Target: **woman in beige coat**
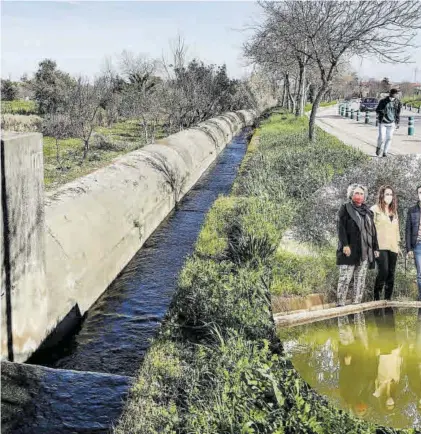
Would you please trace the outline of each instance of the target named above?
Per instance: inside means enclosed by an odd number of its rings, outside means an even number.
[[[398,255],[400,251],[399,247],[400,239],[399,223],[397,211],[397,200],[396,193],[390,185],[385,185],[379,188],[377,203],[371,209],[374,215],[374,223],[376,228],[379,248],[379,255],[376,259],[378,271],[374,289],[374,300],[379,300],[384,287],[384,298],[389,301],[392,296],[394,286],[395,272]]]

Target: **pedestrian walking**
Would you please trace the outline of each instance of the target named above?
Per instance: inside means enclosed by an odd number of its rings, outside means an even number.
[[[389,95],[379,101],[376,111],[378,118],[378,129],[379,127],[377,144],[376,155],[380,157],[385,157],[387,156],[395,129],[399,127],[401,107],[401,103],[397,98],[399,91],[396,89],[391,89]]]
[[[337,302],[339,307],[345,305],[350,282],[354,277],[354,295],[353,304],[361,303],[365,287],[366,276],[368,268],[373,269],[375,266],[375,259],[378,255],[378,244],[376,230],[373,219],[373,213],[365,203],[368,193],[367,188],[359,184],[352,184],[348,187],[347,194],[347,202],[340,207],[338,214],[338,235],[337,264],[339,267],[339,278],[337,290]]]
[[[394,189],[388,185],[382,185],[379,190],[376,204],[370,209],[373,213],[379,248],[379,256],[376,260],[378,271],[374,288],[374,300],[379,300],[384,288],[384,299],[390,300],[393,293],[396,264],[400,252],[399,245],[400,241],[399,222],[397,208],[397,198]]]
[[[421,211],[421,184],[417,187],[418,203],[412,207],[408,211],[406,225],[406,248],[408,257],[414,257],[417,274],[418,296],[418,300],[421,301],[421,223],[420,219]]]

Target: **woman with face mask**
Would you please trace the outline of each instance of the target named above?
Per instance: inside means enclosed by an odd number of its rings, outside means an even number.
[[[375,268],[375,259],[378,255],[378,245],[376,229],[374,224],[372,212],[365,203],[367,196],[367,188],[359,184],[351,184],[348,188],[347,195],[348,201],[342,205],[338,213],[338,236],[339,240],[337,252],[337,264],[339,267],[339,280],[337,290],[337,302],[339,307],[345,305],[350,282],[354,277],[354,295],[353,304],[361,303],[365,287],[367,268]]]
[[[418,197],[418,201],[417,204],[409,209],[408,212],[406,224],[406,249],[409,257],[414,257],[417,272],[418,296],[418,300],[421,301],[421,221],[420,217],[421,211],[421,184],[416,189]]]
[[[397,259],[400,252],[399,245],[400,241],[399,222],[397,212],[397,197],[392,187],[388,185],[384,185],[379,188],[377,203],[371,209],[374,215],[374,221],[377,233],[379,248],[379,256],[376,260],[378,267],[378,272],[375,283],[374,290],[374,300],[379,300],[384,287],[384,297],[387,301],[391,299],[393,291]]]

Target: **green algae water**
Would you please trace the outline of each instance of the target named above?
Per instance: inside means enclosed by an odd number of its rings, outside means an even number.
[[[358,417],[386,426],[397,428],[421,428],[421,309],[392,308],[388,307],[359,313],[299,326],[279,329],[278,334],[283,343],[285,351],[302,378],[316,391],[330,400],[333,404],[351,412]]]

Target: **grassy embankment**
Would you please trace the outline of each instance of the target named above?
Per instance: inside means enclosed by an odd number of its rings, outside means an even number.
[[[334,101],[326,102],[321,102],[319,106],[320,107],[327,107],[332,106],[337,104],[337,102],[335,99]],[[304,112],[310,112],[312,108],[312,103],[308,103],[305,105]]]
[[[318,129],[317,143],[310,145],[307,140],[307,119],[275,112],[268,120],[264,121],[252,139],[231,195],[219,197],[208,214],[192,256],[188,258],[179,278],[178,288],[166,317],[144,360],[123,415],[114,431],[119,434],[132,433],[330,433],[375,433],[376,427],[330,405],[307,386],[283,355],[281,344],[277,338],[271,310],[271,294],[298,294],[326,288],[335,272],[333,252],[320,249],[311,260],[285,251],[279,246],[283,235],[297,218],[311,195],[347,170],[367,162],[367,157],[357,151],[347,147],[331,136]],[[377,433],[392,433],[397,431],[379,429]]]
[[[56,140],[52,137],[44,136],[44,179],[46,189],[52,189],[90,173],[109,164],[117,157],[144,146],[145,142],[143,132],[139,123],[134,120],[127,120],[122,122],[116,123],[109,128],[99,127],[95,129],[95,133],[101,134],[105,139],[98,140],[92,139],[91,149],[86,159],[83,159],[83,143],[81,139],[72,138],[60,140],[57,154]],[[41,131],[42,125],[42,118],[37,115],[37,107],[34,101],[20,101],[2,101],[2,124],[5,128],[17,131]],[[157,129],[156,140],[164,136],[161,128]]]

